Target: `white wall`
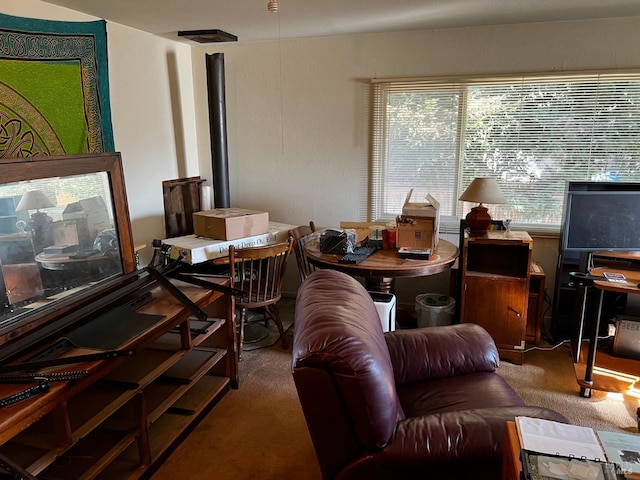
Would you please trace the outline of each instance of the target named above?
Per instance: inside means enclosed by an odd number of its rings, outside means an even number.
[[[269,210],[272,220],[303,225],[312,219],[320,226],[336,226],[340,220],[365,220],[369,142],[369,84],[370,78],[454,74],[479,74],[640,67],[640,17],[603,20],[441,30],[274,41],[187,46],[108,22],[108,34],[111,99],[116,149],[122,151],[135,241],[148,244],[164,234],[161,183],[163,179],[200,175],[211,183],[210,150],[205,64],[205,53],[223,52],[225,56],[227,112],[231,205]],[[34,0],[3,0],[0,11],[14,15],[72,20],[87,20],[84,16]],[[401,302],[411,303],[416,294],[427,291],[448,292],[448,274],[427,281],[405,280],[400,281]],[[534,256],[546,270],[548,290],[553,283],[557,240],[535,239]],[[289,275],[288,289],[296,289],[295,275]]]
[[[151,240],[164,237],[164,213],[161,181],[180,177],[198,175],[198,155],[196,149],[193,83],[191,71],[191,50],[188,46],[107,21],[107,31],[111,105],[115,147],[122,155],[134,240],[138,244],[146,244],[147,248],[142,253],[142,260],[145,264],[151,257]],[[36,0],[3,0],[0,9],[1,13],[24,17],[71,21],[90,21],[96,18]]]
[[[485,74],[640,67],[640,17],[622,19],[441,30],[252,43],[221,44],[193,47],[195,98],[206,98],[204,53],[223,52],[225,56],[231,205],[267,209],[274,220],[299,224],[314,220],[318,226],[337,226],[340,220],[366,220],[367,172],[369,145],[369,80],[375,77],[406,77],[431,75]],[[435,278],[398,280],[400,303],[412,303],[416,294],[431,291],[448,293],[448,273]],[[558,239],[535,238],[533,258],[541,263],[547,275],[547,291],[552,295]],[[201,172],[203,177],[210,178],[206,104],[196,101]]]

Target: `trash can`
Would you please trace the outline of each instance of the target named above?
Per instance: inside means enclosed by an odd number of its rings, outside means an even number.
[[[417,327],[428,327],[446,325],[451,325],[455,311],[455,299],[446,295],[435,293],[427,293],[416,296],[415,302],[415,306],[417,317]]]

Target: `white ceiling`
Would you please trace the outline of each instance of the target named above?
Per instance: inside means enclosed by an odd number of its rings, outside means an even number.
[[[43,0],[48,3],[58,5],[164,37],[177,39],[176,31],[185,30],[218,29],[236,35],[241,42],[273,39],[400,31],[472,26],[527,23],[633,16],[640,16],[640,0],[278,0],[279,13],[268,13],[266,0]]]

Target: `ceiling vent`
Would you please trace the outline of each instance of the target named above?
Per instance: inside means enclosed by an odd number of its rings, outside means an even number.
[[[202,30],[182,31],[178,31],[178,36],[183,37],[196,42],[201,43],[231,42],[237,41],[239,37],[223,31],[221,30],[214,29],[210,30]]]

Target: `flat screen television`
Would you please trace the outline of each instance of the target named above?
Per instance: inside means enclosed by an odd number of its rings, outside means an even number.
[[[568,182],[564,208],[561,240],[562,244],[561,249],[565,258],[577,258],[586,253],[601,251],[640,251],[640,183],[620,182]]]

